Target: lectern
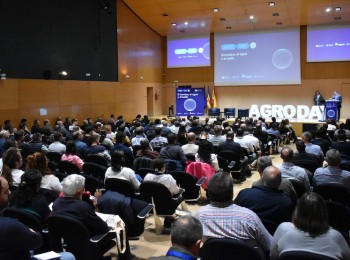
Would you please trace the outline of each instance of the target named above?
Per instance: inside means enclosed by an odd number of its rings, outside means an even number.
[[[340,101],[331,99],[332,100],[326,100],[325,102],[324,119],[326,120],[331,119],[337,121],[338,117],[338,104],[339,102]]]

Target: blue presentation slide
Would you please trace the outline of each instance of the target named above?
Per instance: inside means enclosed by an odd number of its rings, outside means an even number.
[[[203,88],[179,88],[177,89],[176,90],[176,115],[179,116],[203,116],[206,102],[205,99],[205,89]]]

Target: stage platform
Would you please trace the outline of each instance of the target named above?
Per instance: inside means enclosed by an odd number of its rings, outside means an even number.
[[[289,119],[289,121],[293,128],[297,136],[300,137],[303,132],[306,131],[312,131],[316,130],[318,125],[321,125],[325,123],[320,121],[316,119],[303,119],[291,118],[293,119]],[[162,115],[164,116],[159,116],[149,117],[153,122],[156,119],[161,119],[166,118],[169,123],[174,117],[169,117],[166,115]],[[231,125],[235,120],[235,118],[229,117],[231,118],[226,119],[226,121],[228,121]],[[208,116],[200,116],[199,118],[201,122],[204,122],[206,117]],[[271,118],[265,118],[265,122],[268,123],[272,122]],[[276,121],[279,122],[286,118],[276,118]],[[215,121],[215,118],[210,118],[209,121],[211,123]],[[337,123],[345,122],[346,119],[342,119]]]

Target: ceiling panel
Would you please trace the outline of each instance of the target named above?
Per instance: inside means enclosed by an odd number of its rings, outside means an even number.
[[[285,27],[305,25],[324,24],[334,24],[350,22],[350,0],[275,0],[275,6],[269,7],[269,0],[161,0],[124,0],[124,3],[130,7],[139,17],[155,31],[162,36],[173,35],[194,34],[229,31],[248,31],[270,29],[279,29]],[[341,11],[337,12],[333,9],[336,7],[342,7]],[[219,8],[219,12],[213,13],[212,8]],[[328,14],[325,10],[327,8],[332,8]],[[250,14],[254,16],[254,19],[249,19]],[[171,25],[176,22],[176,26]]]

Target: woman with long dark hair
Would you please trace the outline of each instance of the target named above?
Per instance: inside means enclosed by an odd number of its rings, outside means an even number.
[[[125,161],[124,152],[120,150],[116,150],[112,153],[111,158],[111,167],[108,168],[105,174],[105,181],[109,178],[116,178],[125,180],[129,181],[132,185],[134,187],[135,191],[139,189],[140,183],[140,182],[137,178],[135,172],[131,169],[127,167],[125,167]]]
[[[211,151],[211,145],[209,142],[209,141],[201,139],[199,143],[198,145],[199,145],[198,151],[195,156],[196,161],[203,162],[208,164],[212,166],[215,171],[219,171],[219,167],[218,162],[216,154],[213,154],[209,151]]]
[[[280,254],[287,251],[304,251],[326,256],[332,259],[350,259],[350,249],[343,236],[337,231],[331,228],[328,223],[328,215],[325,202],[320,195],[311,192],[303,195],[298,204],[294,212],[292,219],[292,223],[286,222],[279,225],[273,237],[270,253],[272,260],[279,258]]]
[[[42,221],[46,219],[50,213],[50,208],[49,210],[48,204],[45,198],[40,195],[40,186],[42,178],[41,174],[38,170],[32,169],[27,169],[21,177],[21,181],[17,189],[13,193],[10,200],[10,207],[14,207],[19,208],[31,213],[35,216]]]

